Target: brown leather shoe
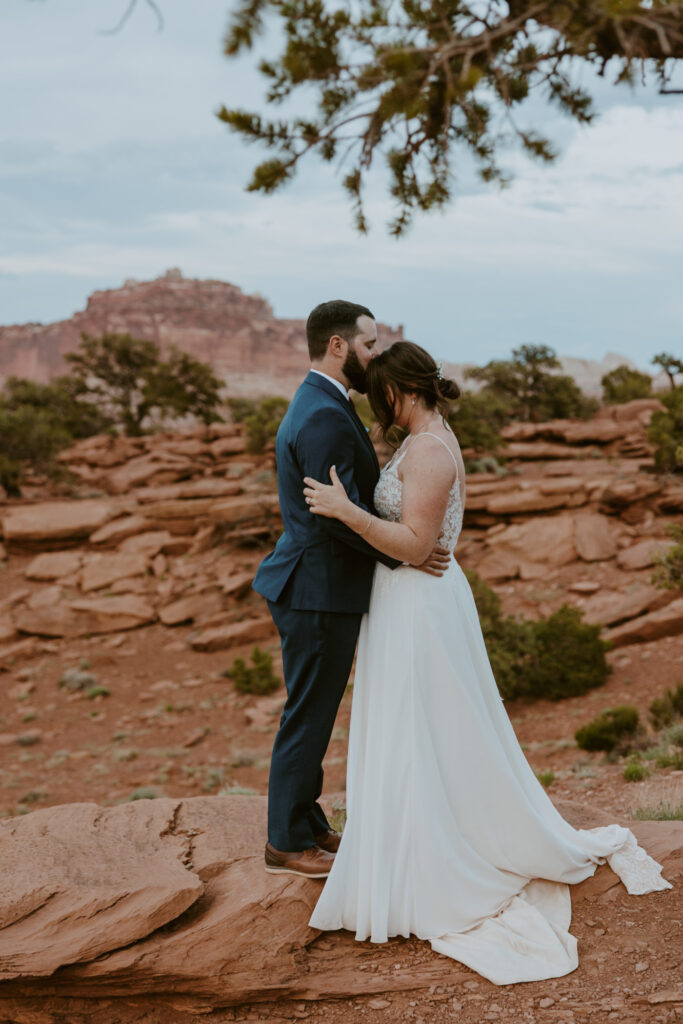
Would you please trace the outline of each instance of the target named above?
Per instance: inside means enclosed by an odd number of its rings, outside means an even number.
[[[316,846],[301,851],[289,852],[278,851],[270,843],[266,843],[265,852],[265,870],[270,873],[290,873],[313,878],[323,878],[329,875],[334,859],[334,855]]]
[[[335,853],[338,851],[341,840],[341,834],[330,828],[327,832],[315,838],[316,844],[322,849],[330,853]]]

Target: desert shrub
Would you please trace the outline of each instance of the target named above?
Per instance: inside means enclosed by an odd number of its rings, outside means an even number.
[[[637,708],[627,705],[621,705],[604,711],[594,719],[575,732],[575,738],[577,745],[583,749],[591,751],[612,751],[620,744],[622,740],[635,734],[639,723],[639,716]]]
[[[287,399],[280,397],[268,397],[259,401],[244,421],[247,439],[247,450],[254,454],[262,453],[270,442],[274,441],[281,422],[287,410],[289,403]]]
[[[674,542],[671,548],[656,559],[656,567],[651,576],[651,582],[660,588],[670,589],[683,588],[683,523],[671,523],[666,525],[666,532]]]
[[[652,393],[652,379],[649,374],[634,370],[626,365],[621,365],[603,376],[601,380],[604,401],[608,404],[622,403],[637,399],[650,397]]]
[[[676,387],[668,393],[658,396],[666,407],[666,411],[655,411],[651,418],[648,430],[648,439],[655,447],[655,466],[659,471],[683,472],[683,387]]]
[[[493,456],[484,456],[477,459],[465,459],[465,469],[467,474],[478,473],[495,473],[501,476],[505,476],[507,472],[506,468]]]
[[[637,755],[632,755],[624,767],[623,774],[623,778],[627,781],[631,782],[640,781],[647,777],[650,773],[648,768],[641,763]]]
[[[543,419],[568,418],[588,419],[596,413],[600,406],[599,401],[595,398],[584,394],[571,376],[560,374],[548,375],[538,412],[543,414]]]
[[[683,716],[683,683],[678,683],[675,690],[667,689],[661,698],[654,698],[649,707],[649,715],[651,723],[655,729],[665,728]]]
[[[582,622],[582,611],[564,604],[560,609],[548,617],[532,623],[533,649],[527,666],[526,687],[531,696],[554,700],[582,694],[593,688],[604,684],[610,671],[605,655],[608,646],[600,637],[601,627]]]
[[[600,627],[583,623],[580,611],[565,605],[548,618],[536,621],[502,614],[500,598],[473,570],[466,573],[475,600],[491,666],[501,696],[508,701],[521,697],[556,700],[583,693],[604,683],[610,671],[605,655],[607,644],[600,639]]]
[[[538,779],[544,787],[548,787],[555,781],[556,777],[554,771],[551,769],[543,771],[540,771],[536,773]]]
[[[643,807],[635,809],[632,813],[633,817],[639,820],[683,820],[683,803],[675,804],[663,801],[654,807]]]
[[[659,735],[657,744],[643,753],[648,760],[654,760],[657,767],[662,768],[671,767],[677,770],[683,770],[683,723],[677,722],[663,729]]]
[[[12,376],[4,383],[0,396],[0,483],[10,495],[18,496],[21,478],[28,469],[53,476],[59,475],[60,470],[55,461],[56,453],[66,447],[76,438],[88,436],[106,429],[110,422],[92,404],[79,400],[61,379],[50,385],[40,384]]]
[[[231,397],[226,399],[226,404],[230,412],[231,418],[234,423],[243,423],[249,415],[253,413],[257,404],[255,400],[249,398],[239,397]]]
[[[101,685],[96,685],[88,689],[86,695],[89,699],[93,699],[99,696],[110,696],[111,691],[105,686]]]
[[[58,682],[59,686],[74,692],[77,691],[95,689],[98,685],[98,680],[97,676],[77,668],[71,668],[64,671]]]
[[[160,798],[162,794],[155,787],[147,786],[142,786],[133,791],[127,799],[129,801],[134,801],[142,799],[155,799]]]
[[[74,379],[67,376],[63,376],[54,379],[50,384],[43,384],[23,378],[11,377],[5,383],[2,394],[2,405],[7,410],[32,409],[35,414],[49,414],[55,422],[73,439],[85,438],[97,434],[112,431],[113,421],[94,403],[83,398],[80,387]]]
[[[10,495],[19,495],[18,485],[23,472],[29,467],[38,472],[50,472],[54,467],[54,456],[71,442],[71,437],[48,410],[36,410],[29,406],[10,408],[4,405],[0,396],[0,449],[2,453],[2,463],[0,467],[0,482]]]
[[[18,461],[0,454],[0,484],[8,494],[16,496],[20,493],[19,484],[22,473],[22,464]]]
[[[485,388],[479,392],[463,391],[460,397],[451,407],[448,418],[451,427],[458,438],[461,447],[473,449],[477,452],[489,452],[499,450],[505,445],[500,433],[501,428],[511,421],[512,417],[511,403],[507,398],[491,389]]]
[[[280,679],[272,672],[272,656],[255,645],[251,657],[252,666],[248,666],[243,658],[237,658],[230,669],[226,670],[223,674],[232,679],[237,690],[244,693],[249,693],[262,695],[270,693],[280,686]]]

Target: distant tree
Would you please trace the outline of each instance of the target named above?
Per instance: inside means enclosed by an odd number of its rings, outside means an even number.
[[[273,108],[296,95],[303,101],[302,113],[270,119],[244,109],[223,107],[217,116],[247,141],[260,141],[271,154],[256,167],[247,189],[271,193],[291,178],[303,156],[315,151],[325,160],[347,168],[343,182],[354,209],[357,229],[367,231],[362,195],[367,173],[379,157],[387,161],[389,190],[397,209],[389,230],[400,236],[415,213],[445,206],[452,194],[456,159],[469,155],[485,183],[510,180],[499,164],[500,151],[512,141],[533,158],[549,163],[558,155],[549,138],[521,122],[529,96],[539,97],[528,112],[537,120],[545,102],[583,125],[593,120],[592,97],[581,83],[581,73],[592,68],[603,77],[608,65],[616,83],[631,82],[649,66],[662,83],[669,79],[675,61],[683,56],[683,4],[674,0],[580,0],[493,0],[484,4],[469,0],[402,0],[359,0],[354,4],[326,3],[322,0],[239,0],[233,7],[224,52],[232,58],[251,48],[268,25],[278,51],[257,64],[267,84],[266,100]]]
[[[74,396],[65,382],[59,379],[50,384],[43,384],[11,376],[0,392],[0,484],[12,496],[20,495],[20,483],[28,470],[53,475],[57,473],[55,455],[75,439],[101,432],[111,426],[111,422],[93,405]]]
[[[511,360],[494,360],[482,367],[471,367],[466,370],[466,377],[482,381],[486,393],[495,395],[509,406],[511,419],[538,422],[548,419],[580,417],[591,413],[592,407],[571,377],[549,372],[561,366],[554,351],[546,345],[523,345],[513,351]]]
[[[111,429],[114,423],[105,413],[92,402],[80,397],[73,380],[68,377],[57,377],[48,385],[21,378],[12,377],[7,380],[0,398],[3,408],[14,411],[24,408],[30,408],[38,413],[49,412],[60,429],[64,430],[72,439],[85,438]]]
[[[247,450],[251,453],[262,453],[268,444],[274,441],[281,422],[289,406],[289,401],[281,397],[274,396],[262,399],[256,403],[254,409],[244,420],[247,439]]]
[[[537,411],[538,420],[555,419],[570,419],[574,418],[587,419],[597,411],[600,405],[598,400],[583,393],[571,376],[562,374],[548,374]]]
[[[72,439],[64,427],[59,424],[48,409],[36,409],[27,405],[7,409],[0,402],[0,483],[10,495],[16,496],[20,494],[19,483],[27,468],[40,472],[50,472],[54,466],[54,457],[60,449],[68,446]]]
[[[650,397],[652,393],[652,379],[649,374],[634,370],[626,365],[620,365],[602,377],[601,381],[604,401],[609,404],[613,404],[631,401],[631,400]]]
[[[512,419],[510,400],[492,390],[484,389],[479,392],[463,391],[458,399],[452,404],[449,416],[449,423],[463,448],[470,448],[479,453],[496,451],[502,447],[504,443],[499,430]]]
[[[669,379],[672,392],[676,386],[675,377],[678,374],[683,373],[683,360],[675,357],[671,353],[662,352],[654,356],[651,361],[653,365],[658,365],[665,372]]]
[[[67,354],[65,358],[73,368],[67,379],[75,395],[95,402],[129,437],[142,434],[145,419],[153,414],[162,416],[192,414],[207,423],[222,419],[216,410],[221,404],[219,391],[222,385],[209,366],[172,347],[167,360],[162,359],[156,342],[133,338],[130,334],[106,333],[98,338],[83,334],[79,351]]]
[[[193,415],[206,424],[222,420],[216,409],[222,404],[220,393],[223,383],[213,372],[210,366],[175,348],[171,348],[167,359],[159,362],[156,372],[151,375],[148,392],[150,403],[164,413],[170,413],[176,416]]]
[[[658,470],[672,472],[683,472],[683,387],[678,387],[669,393],[662,396],[662,401],[666,407],[666,411],[655,411],[652,415],[648,429],[648,440],[655,445],[655,465]]]

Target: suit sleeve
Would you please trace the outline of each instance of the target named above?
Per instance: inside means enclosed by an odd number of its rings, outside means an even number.
[[[373,510],[360,500],[354,473],[353,453],[357,442],[354,429],[346,414],[341,410],[326,409],[324,413],[304,424],[296,439],[296,457],[303,476],[308,476],[322,483],[330,483],[329,467],[334,466],[350,500],[359,507],[374,514]],[[336,539],[394,569],[403,563],[375,549],[356,533],[337,519],[319,516],[320,525]]]

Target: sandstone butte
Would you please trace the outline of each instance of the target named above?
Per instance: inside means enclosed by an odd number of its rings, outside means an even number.
[[[287,875],[272,876],[263,871],[262,852],[266,827],[266,797],[217,796],[139,801],[106,808],[90,803],[59,805],[0,823],[0,862],[3,866],[0,900],[0,1018],[18,1024],[78,1020],[91,1010],[98,1021],[136,1022],[165,1009],[169,1020],[192,1018],[220,1007],[287,998],[311,1000],[372,994],[426,993],[441,983],[465,987],[476,975],[465,966],[423,948],[420,957],[399,938],[385,946],[354,942],[351,933],[333,932],[322,936],[307,923],[320,890],[320,882]],[[672,891],[633,898],[607,865],[598,866],[593,876],[572,888],[572,932],[598,917],[603,928],[580,945],[583,959],[615,942],[624,911],[638,912],[640,938],[656,933],[683,868],[683,822],[629,822],[629,826],[675,887]],[[576,828],[590,828],[612,820],[568,800],[557,808]],[[394,969],[399,955],[402,970]]]
[[[20,376],[45,382],[68,369],[63,357],[78,347],[81,331],[95,337],[107,332],[128,332],[136,337],[156,341],[164,352],[171,344],[212,365],[216,373],[228,382],[231,394],[291,396],[308,368],[308,353],[305,337],[305,320],[276,318],[268,302],[259,294],[247,295],[235,285],[216,280],[187,279],[177,270],[147,282],[127,280],[121,288],[93,292],[85,309],[67,320],[44,325],[35,323],[0,327],[0,378]],[[403,337],[402,327],[394,328],[378,323],[380,342],[385,346]],[[125,482],[115,476],[115,485],[122,487],[133,479],[144,479],[144,462],[130,468]],[[235,454],[240,450],[233,439],[216,441],[218,455]]]

